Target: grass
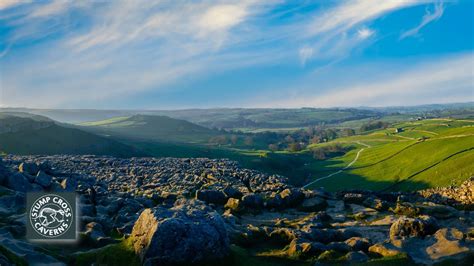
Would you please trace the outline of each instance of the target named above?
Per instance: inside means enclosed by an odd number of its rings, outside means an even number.
[[[23,258],[18,256],[11,252],[0,244],[0,254],[4,255],[9,261],[13,263],[13,265],[24,266],[28,265],[28,262]]]
[[[395,125],[405,130],[401,133],[395,135],[394,128],[382,130],[365,135],[348,137],[335,140],[335,142],[362,142],[373,146],[364,149],[357,161],[347,170],[330,178],[317,182],[314,186],[321,186],[331,190],[338,190],[344,188],[353,188],[379,190],[387,189],[394,190],[410,190],[458,184],[474,174],[474,167],[472,163],[474,156],[474,134],[473,121],[441,120],[423,120],[425,121],[407,122]],[[350,161],[355,157],[352,151],[343,156],[330,159],[335,167]],[[314,171],[315,177],[324,176],[327,172]],[[419,136],[429,136],[429,138],[423,141],[418,140]],[[414,139],[400,138],[400,134],[404,137],[409,137]]]
[[[131,244],[130,239],[126,239],[119,243],[106,246],[102,248],[90,251],[77,253],[72,259],[71,263],[75,265],[100,265],[137,266],[141,265],[139,258],[135,254],[133,248]]]
[[[0,134],[0,150],[7,153],[24,155],[35,154],[83,154],[110,155],[120,157],[129,157],[142,155],[142,153],[130,146],[121,143],[117,141],[72,128],[68,128],[56,125],[53,125],[48,127],[39,129],[27,129],[17,132]]]
[[[219,134],[219,132],[185,121],[164,116],[136,115],[128,117],[120,117],[94,122],[89,122],[81,124],[82,128],[89,131],[105,135],[111,135],[115,137],[137,140],[142,140],[168,142],[195,143],[207,143],[211,137]]]
[[[302,151],[293,153],[286,151],[271,152],[263,149],[234,148],[230,146],[195,145],[171,143],[147,142],[133,142],[132,145],[138,147],[153,156],[227,158],[238,161],[243,167],[255,169],[265,172],[279,174],[289,177],[290,182],[298,186],[305,184],[316,178],[323,177],[344,168],[355,159],[358,152],[364,148],[359,157],[348,169],[339,174],[314,184],[314,187],[324,187],[329,190],[336,190],[354,188],[380,190],[390,188],[394,190],[398,189],[409,190],[448,185],[460,183],[474,174],[474,167],[470,165],[474,155],[473,151],[469,150],[456,154],[473,146],[474,122],[453,120],[423,120],[425,121],[404,122],[387,129],[375,131],[362,135],[340,138],[330,142],[312,145]],[[343,155],[321,160],[314,159],[310,150],[336,143],[350,150]],[[403,127],[405,136],[395,132],[395,128]],[[429,139],[422,141],[418,140],[419,135],[429,135]],[[405,137],[412,133],[412,138]]]

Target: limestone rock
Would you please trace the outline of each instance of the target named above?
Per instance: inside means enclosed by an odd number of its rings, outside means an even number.
[[[18,167],[19,172],[29,174],[29,175],[36,176],[39,170],[40,170],[38,165],[35,163],[24,163],[26,162],[19,164],[19,169]]]
[[[437,240],[435,244],[426,248],[426,252],[432,260],[437,260],[441,258],[452,256],[468,252],[470,250],[462,241],[464,237],[463,233],[458,230],[454,228],[444,228],[437,231],[434,235],[435,239]]]
[[[31,186],[27,178],[23,173],[18,172],[16,173],[8,176],[5,181],[5,186],[13,190],[21,192],[25,192],[29,190]]]
[[[221,205],[225,204],[227,200],[227,198],[224,192],[215,190],[198,190],[196,193],[196,199],[201,200],[205,202],[210,203]]]
[[[426,217],[416,218],[400,217],[390,228],[390,239],[396,239],[400,237],[423,237],[427,235],[432,234],[436,231],[437,227],[436,221],[433,218],[424,216]]]
[[[315,212],[324,210],[328,205],[326,200],[318,197],[314,197],[314,198],[305,199],[298,207],[299,210],[309,212]]]
[[[229,209],[233,212],[238,212],[242,211],[242,207],[241,202],[239,199],[231,198],[230,197],[224,207],[227,209]]]
[[[223,258],[228,252],[229,246],[229,240],[224,223],[220,215],[199,201],[178,201],[176,205],[170,209],[159,207],[144,210],[134,225],[131,237],[134,249],[145,265],[167,264],[180,263],[196,263],[208,260]]]
[[[352,251],[367,251],[368,249],[371,245],[371,243],[369,239],[360,237],[352,237],[348,239],[344,242],[351,248]]]
[[[51,185],[52,179],[53,178],[42,171],[39,171],[36,176],[34,182],[40,185],[45,188],[47,188]]]
[[[242,205],[250,209],[259,209],[263,208],[264,203],[263,199],[259,194],[255,194],[251,193],[252,194],[248,194],[242,197]]]
[[[290,189],[288,188],[280,192],[280,196],[284,203],[286,207],[291,207],[299,205],[305,198],[305,197],[304,193],[297,189]]]
[[[347,253],[345,257],[348,262],[353,263],[361,263],[366,262],[369,258],[363,251],[359,251],[355,252],[353,251],[348,253]]]
[[[287,254],[291,257],[302,258],[314,256],[319,254],[327,250],[327,248],[322,244],[317,242],[313,242],[306,239],[301,238],[297,238],[297,239],[292,240],[287,251]]]
[[[368,251],[372,253],[378,254],[384,257],[390,257],[399,255],[403,253],[400,249],[396,247],[389,243],[378,243],[369,247]]]

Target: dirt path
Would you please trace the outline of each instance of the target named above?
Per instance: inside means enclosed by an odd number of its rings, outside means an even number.
[[[307,184],[302,187],[302,188],[306,188],[312,185],[317,182],[331,177],[338,174],[351,167],[358,159],[360,155],[366,148],[370,148],[371,146],[362,142],[358,141],[359,142],[355,142],[360,145],[365,146],[365,148],[361,148],[357,153],[355,158],[346,166],[342,169],[323,177],[319,178],[318,178]]]

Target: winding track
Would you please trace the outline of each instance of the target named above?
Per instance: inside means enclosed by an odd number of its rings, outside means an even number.
[[[357,141],[357,144],[365,146],[367,148],[363,148],[358,151],[355,158],[348,165],[341,169],[324,177],[318,178],[301,187],[306,188],[319,181],[329,178],[342,172],[352,166],[358,159],[362,151],[366,149],[371,147],[370,145]],[[473,147],[457,152],[426,168],[411,175],[405,179],[383,190],[386,190],[415,176],[425,171],[454,156],[461,153],[472,150],[474,149]],[[439,137],[437,138],[424,140],[427,141],[431,141],[441,139],[457,138],[473,136],[474,134],[458,134],[460,135],[455,135]],[[406,147],[394,154],[374,164],[379,163],[388,159],[394,156],[416,144],[421,142],[416,142]],[[375,165],[373,164],[368,166]]]
[[[302,188],[306,188],[317,182],[331,177],[338,174],[351,167],[358,159],[360,155],[366,148],[370,148],[371,146],[367,144],[357,141],[356,143],[360,145],[365,146],[365,148],[361,148],[357,153],[355,158],[349,164],[343,168],[335,172],[323,177],[319,178],[318,178],[303,186]]]

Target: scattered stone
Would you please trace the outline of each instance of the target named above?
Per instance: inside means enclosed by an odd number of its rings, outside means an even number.
[[[371,243],[369,239],[360,237],[352,237],[348,239],[344,242],[351,248],[352,251],[367,251],[370,246],[371,246]]]
[[[368,261],[369,257],[362,251],[356,251],[358,252],[350,251],[352,252],[347,253],[345,257],[348,262],[353,263],[362,263]]]
[[[300,204],[305,198],[305,197],[304,193],[297,189],[290,189],[288,188],[280,192],[280,196],[286,206],[291,207],[293,207]]]
[[[287,251],[287,253],[290,257],[299,258],[305,258],[318,255],[323,252],[327,250],[326,246],[320,243],[316,242],[312,242],[306,239],[301,238],[297,238],[297,239],[292,240]]]
[[[384,257],[391,257],[399,255],[401,255],[403,252],[398,248],[389,243],[378,243],[369,247],[368,251],[372,253],[378,254]]]
[[[239,199],[231,198],[230,197],[224,207],[227,209],[229,209],[233,212],[237,212],[237,213],[242,211],[242,207],[241,203]]]
[[[242,205],[250,209],[257,210],[263,208],[264,204],[263,198],[258,194],[251,193],[242,197]]]
[[[7,156],[0,163],[0,232],[9,232],[12,237],[24,237],[27,218],[24,214],[26,191],[76,191],[80,199],[79,205],[82,215],[80,223],[86,242],[82,242],[81,248],[96,248],[116,242],[109,233],[127,237],[144,264],[204,264],[226,256],[230,243],[245,247],[270,243],[282,248],[273,254],[314,261],[319,258],[322,264],[329,262],[365,263],[374,256],[389,256],[404,255],[417,263],[430,264],[449,259],[463,258],[474,249],[472,227],[473,215],[468,211],[461,212],[445,204],[468,210],[461,202],[469,202],[471,187],[465,185],[461,188],[439,189],[435,191],[450,191],[453,197],[444,203],[432,194],[425,197],[421,193],[356,191],[333,193],[322,190],[306,190],[293,187],[283,177],[240,168],[237,163],[223,159],[135,158],[126,159],[95,156]],[[21,174],[19,165],[23,162],[36,165],[38,170],[27,170],[29,166],[23,165]],[[43,249],[35,249],[36,255],[41,254]],[[8,260],[0,256],[0,264]],[[460,197],[454,196],[454,191],[461,193]],[[29,248],[37,246],[28,242]],[[195,196],[198,200],[188,200]],[[388,213],[388,206],[393,206]]]
[[[436,222],[433,217],[412,218],[404,217],[400,217],[390,228],[390,239],[394,239],[406,237],[423,237],[427,235],[432,234],[436,231],[437,227],[438,227]]]
[[[42,171],[39,171],[37,174],[35,179],[34,182],[40,185],[45,188],[47,188],[51,185],[52,179],[52,177],[46,174]]]
[[[362,204],[367,207],[380,211],[384,211],[388,210],[389,206],[387,202],[377,198],[371,197],[370,197],[365,200],[364,200]]]
[[[103,231],[102,225],[98,223],[94,222],[91,222],[86,225],[86,230],[85,234],[92,239],[98,241],[96,240],[102,237],[105,237],[105,235]]]
[[[21,163],[18,168],[20,173],[25,173],[34,176],[36,176],[39,170],[40,170],[39,166],[35,163],[27,163],[23,162],[25,163]]]
[[[447,219],[451,218],[458,217],[460,216],[459,211],[458,211],[454,208],[450,206],[437,204],[430,202],[425,202],[422,204],[417,206],[420,210],[420,212],[427,215],[432,216],[438,219]]]
[[[431,260],[438,260],[442,258],[447,257],[453,256],[469,252],[470,249],[461,241],[464,239],[464,234],[458,230],[454,228],[444,228],[437,231],[434,235],[435,239],[437,240],[435,244],[426,248],[426,252]]]
[[[338,255],[336,251],[332,250],[326,250],[317,257],[318,261],[329,261],[336,260],[338,257]]]
[[[231,198],[237,199],[241,199],[243,195],[243,193],[237,189],[231,186],[227,186],[223,191],[224,192],[226,197]]]
[[[13,190],[21,192],[27,192],[30,188],[31,187],[30,183],[25,175],[20,172],[16,173],[8,176],[5,181],[5,186]]]
[[[227,198],[224,192],[215,190],[198,190],[196,193],[196,199],[201,200],[205,202],[210,203],[221,205],[225,204],[227,200]]]
[[[298,207],[299,210],[307,212],[315,212],[324,210],[328,205],[326,200],[318,197],[313,197],[315,198],[304,199],[304,201]]]
[[[350,204],[361,204],[366,200],[366,196],[362,194],[358,193],[346,193],[345,195],[344,193],[343,200],[344,202]]]

